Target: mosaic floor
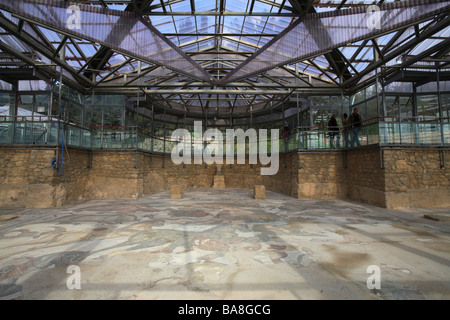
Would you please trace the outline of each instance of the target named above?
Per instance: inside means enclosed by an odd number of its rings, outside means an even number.
[[[92,201],[79,205],[54,209],[0,209],[0,299],[9,299],[285,299],[450,299],[450,221],[425,219],[426,214],[444,217],[450,215],[450,209],[388,210],[353,202],[334,200],[297,200],[278,193],[267,192],[267,200],[252,200],[252,191],[239,189],[212,190],[208,189],[185,190],[183,200],[171,200],[167,191],[136,200],[110,200]],[[366,270],[371,264],[380,268],[380,289],[369,289],[366,282],[372,274]],[[69,289],[67,283],[75,279],[68,271],[68,266],[78,266],[81,289]]]

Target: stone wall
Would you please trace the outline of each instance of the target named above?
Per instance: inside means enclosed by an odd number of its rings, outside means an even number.
[[[306,198],[326,199],[331,198],[350,199],[388,208],[450,206],[450,174],[448,169],[441,167],[443,163],[442,152],[437,149],[422,149],[406,150],[382,149],[383,169],[380,160],[380,149],[374,146],[348,151],[325,151],[292,153],[280,156],[280,166],[278,174],[271,176],[260,176],[261,164],[224,164],[221,169],[227,188],[246,188],[251,189],[256,185],[263,185],[269,190],[284,193],[299,199]],[[55,169],[49,164],[55,155],[55,150],[44,149],[22,150],[18,149],[0,148],[0,207],[54,207],[94,199],[107,199],[134,198],[160,191],[169,190],[171,186],[176,185],[186,188],[211,188],[217,171],[216,165],[174,165],[169,156],[153,155],[133,152],[89,151],[70,149],[64,153],[64,168],[62,176],[58,176]],[[446,159],[450,158],[447,150]]]
[[[85,185],[88,177],[87,160],[86,152],[72,150],[64,152],[64,157],[63,176],[58,176],[56,171],[51,165],[51,160],[56,154],[55,150],[42,149],[28,150],[7,149],[3,148],[0,151],[0,177],[2,177],[0,185],[0,205],[6,207],[32,207],[42,208],[58,206],[84,200],[85,198]]]
[[[3,148],[0,153],[0,175],[1,179],[0,188],[0,205],[8,207],[25,207],[34,202],[38,208],[53,206],[53,198],[52,194],[54,191],[52,186],[53,178],[53,170],[50,165],[51,160],[54,155],[54,151],[48,150],[20,150],[10,151]]]
[[[391,208],[416,207],[434,207],[441,206],[450,207],[450,178],[449,161],[447,161],[446,168],[441,167],[444,163],[443,159],[442,150],[424,148],[419,150],[417,149],[405,150],[385,149],[383,153],[385,176],[385,185],[386,207]],[[445,159],[450,160],[450,152],[445,150]]]
[[[212,188],[214,181],[214,177],[217,171],[217,165],[196,164],[174,165],[169,156],[155,155],[145,155],[145,164],[143,165],[144,185],[144,193],[147,194],[164,190],[169,190],[172,185],[179,185],[183,188]],[[295,156],[293,155],[280,156],[280,168],[278,174],[274,176],[261,176],[261,164],[249,164],[247,158],[247,163],[238,165],[236,160],[230,164],[225,161],[221,167],[221,171],[225,179],[226,188],[252,188],[256,185],[264,185],[270,190],[277,191],[289,194],[293,196],[297,196],[297,184]]]
[[[171,160],[170,156],[154,155],[145,155],[145,163],[143,164],[144,186],[144,193],[147,194],[165,190],[169,190],[172,185],[178,185],[185,189],[187,188],[212,187],[213,183],[213,179],[216,172],[216,167],[197,164],[185,165],[175,165]]]
[[[112,152],[106,152],[98,151],[92,153],[92,167],[89,171],[89,178],[86,185],[86,198],[93,199],[121,199],[138,198],[144,194],[144,184],[143,173],[144,155],[141,153],[122,151]]]
[[[339,151],[319,151],[315,152],[300,152],[300,168],[298,172],[299,189],[298,194],[298,198],[345,198],[347,195],[347,190],[344,166],[344,153]]]
[[[365,148],[346,151],[346,160],[345,179],[347,187],[347,198],[354,200],[363,202],[378,206],[385,207],[386,205],[386,201],[384,192],[385,186],[385,176],[384,169],[381,168],[380,155],[380,149],[376,147],[368,147],[370,148]]]
[[[299,195],[299,185],[298,162],[298,153],[290,153],[292,154],[280,155],[279,166],[279,170],[277,174],[272,176],[263,176],[263,183],[268,190],[275,191],[287,194],[298,199]]]
[[[44,161],[45,169],[43,173],[43,177],[47,174],[49,170],[51,171],[52,181],[53,192],[52,196],[53,206],[57,206],[57,207],[74,203],[78,203],[87,199],[85,187],[89,179],[89,175],[90,171],[89,166],[89,152],[75,149],[64,150],[64,160],[62,170],[62,175],[58,177],[57,170],[50,166],[50,161]]]

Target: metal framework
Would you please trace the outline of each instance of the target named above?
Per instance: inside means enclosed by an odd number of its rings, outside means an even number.
[[[413,81],[433,81],[433,76],[425,78],[409,71],[418,68],[435,70],[437,64],[419,64],[427,59],[437,63],[442,78],[450,71],[450,34],[449,1],[407,0],[397,4],[390,1],[302,0],[222,0],[210,1],[188,0],[75,0],[69,3],[64,1],[0,0],[0,80],[15,84],[19,80],[43,80],[50,83],[59,78],[61,69],[63,82],[81,93],[118,94],[136,95],[139,90],[147,99],[140,107],[155,104],[171,113],[210,114],[225,118],[232,116],[250,116],[250,112],[267,112],[280,107],[293,95],[349,95],[375,82],[380,75],[386,79],[397,79],[406,72]],[[373,4],[386,7],[405,8],[410,2],[421,3],[421,16],[409,17],[377,32],[351,38],[346,43],[336,42],[326,19],[313,20],[318,17],[330,17],[331,24],[339,17],[367,13],[367,7]],[[306,24],[301,31],[315,42],[334,44],[303,54],[267,62],[268,67],[245,70],[273,48],[306,19],[310,19],[316,25]],[[84,19],[88,19],[91,32],[82,32],[69,28],[66,23],[72,12],[65,11],[72,3],[82,10]],[[97,36],[99,25],[104,29],[102,38]],[[34,5],[32,10],[25,4]],[[423,12],[428,7],[429,13]]]

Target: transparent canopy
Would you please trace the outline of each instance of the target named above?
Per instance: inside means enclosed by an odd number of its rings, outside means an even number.
[[[175,114],[183,113],[199,115],[216,114],[223,118],[233,115],[248,115],[256,111],[270,113],[272,109],[279,110],[299,97],[322,96],[351,96],[385,76],[388,82],[397,79],[399,71],[408,72],[411,81],[422,81],[420,75],[412,72],[434,72],[439,69],[443,80],[450,69],[447,61],[450,30],[448,21],[449,1],[431,0],[382,1],[356,0],[317,0],[309,1],[287,0],[228,0],[224,1],[178,0],[147,1],[141,0],[86,0],[69,2],[53,0],[0,0],[0,61],[2,65],[2,90],[10,90],[15,80],[46,81],[50,86],[58,80],[62,71],[63,83],[82,94],[118,94],[145,97],[143,103],[149,110],[153,104]],[[367,27],[374,12],[368,11],[369,5],[380,5],[380,28],[371,29]],[[79,8],[80,28],[71,19]]]

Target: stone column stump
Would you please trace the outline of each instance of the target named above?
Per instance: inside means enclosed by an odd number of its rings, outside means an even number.
[[[261,200],[266,199],[265,185],[255,185],[254,188],[254,199],[258,199]]]
[[[181,186],[175,185],[170,187],[170,198],[173,199],[182,199],[182,190]]]
[[[214,181],[213,188],[216,189],[222,189],[226,187],[225,184],[225,178],[222,174],[221,169],[222,165],[217,165],[217,171],[215,176],[214,177]]]
[[[225,177],[222,175],[217,175],[215,176],[214,177],[214,183],[213,188],[216,189],[221,189],[225,188]]]

